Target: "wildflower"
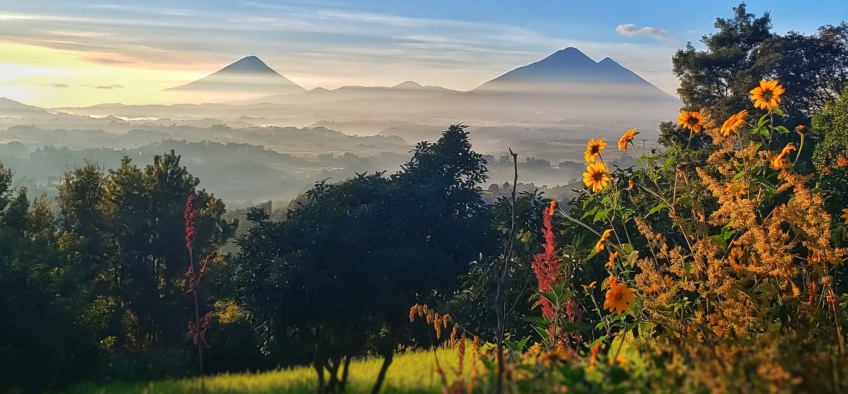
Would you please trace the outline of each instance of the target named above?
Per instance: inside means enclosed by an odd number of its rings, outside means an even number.
[[[632,178],[628,180],[628,189],[631,190],[635,187],[634,182]]]
[[[454,347],[456,343],[458,332],[458,326],[456,325],[454,325],[450,335],[450,347]]]
[[[594,370],[595,368],[596,363],[598,354],[600,349],[600,341],[592,346],[591,351],[589,370]]]
[[[771,110],[779,106],[781,100],[781,96],[786,90],[779,84],[777,80],[768,81],[764,80],[760,80],[760,86],[750,91],[752,101],[753,101],[756,108]]]
[[[795,126],[795,131],[799,133],[800,134],[804,134],[805,132],[806,126],[802,124]]]
[[[529,353],[530,354],[534,356],[541,354],[541,347],[539,343],[534,343],[534,345],[530,348]]]
[[[605,248],[605,243],[609,238],[612,234],[613,230],[611,229],[607,229],[602,232],[600,239],[597,242],[595,246],[595,250],[597,254]]]
[[[628,143],[632,143],[636,135],[640,134],[636,128],[631,128],[625,132],[619,140],[617,146],[619,150],[626,150]]]
[[[659,287],[656,283],[652,283],[654,284],[651,284],[648,290],[649,293],[656,293],[660,291]]]
[[[688,111],[682,110],[679,115],[677,125],[682,127],[685,129],[689,129],[696,133],[698,133],[702,130],[703,126],[703,118],[699,111]]]
[[[557,200],[552,200],[549,207],[549,213],[552,217],[555,213],[557,208],[558,203]]]
[[[606,188],[610,180],[608,167],[603,163],[595,163],[587,166],[586,171],[583,175],[584,186],[592,188],[592,192],[597,192]]]
[[[186,247],[191,250],[194,239],[196,235],[195,222],[196,213],[196,209],[194,205],[195,199],[195,195],[190,195],[186,202],[184,217],[185,221],[185,226],[186,234],[185,238],[186,242]]]
[[[845,221],[844,224],[848,225],[848,208],[845,208],[841,211],[843,211],[843,215],[841,215],[841,218]]]
[[[837,167],[843,167],[848,165],[848,158],[847,158],[844,156],[839,156],[836,163]]]
[[[595,289],[597,283],[595,280],[588,285],[582,285],[585,290]]]
[[[481,346],[480,339],[480,337],[478,336],[474,336],[473,339],[473,343],[474,349],[479,350]]]
[[[635,294],[636,290],[628,288],[626,284],[618,282],[616,278],[613,276],[610,280],[610,287],[606,294],[606,298],[604,304],[604,308],[610,311],[614,310],[619,314],[630,310],[629,304],[635,300]]]
[[[605,267],[610,268],[614,267],[615,261],[616,260],[618,256],[618,252],[614,252],[610,254],[608,262],[605,265]]]
[[[611,358],[609,362],[610,366],[613,366],[617,364],[622,366],[626,363],[627,359],[623,356],[617,356],[619,357]]]
[[[742,195],[747,194],[747,185],[744,183],[738,183],[728,182],[725,187],[725,192],[729,194]]]
[[[599,140],[590,139],[588,143],[584,156],[585,160],[590,163],[595,161],[595,158],[600,156],[601,151],[607,148],[607,144],[604,138],[597,139]]]
[[[548,366],[553,362],[564,362],[568,361],[568,354],[563,347],[558,346],[556,350],[543,354],[538,357],[538,361]]]
[[[748,115],[747,110],[743,110],[736,114],[735,114],[725,121],[720,130],[723,136],[728,136],[732,133],[736,132],[740,128],[745,125],[745,121]]]
[[[793,143],[789,143],[786,147],[784,147],[779,155],[772,161],[772,165],[771,167],[775,170],[779,170],[784,167],[785,163],[785,159],[788,154],[792,151],[796,149]]]
[[[552,285],[558,282],[560,273],[560,263],[556,253],[556,242],[553,227],[553,216],[556,205],[555,201],[551,203],[551,208],[543,211],[543,222],[542,231],[545,240],[544,247],[544,252],[535,255],[531,266],[537,279],[540,291],[551,291]],[[544,317],[549,318],[554,317],[554,312],[553,305],[546,298],[542,298],[542,313]]]

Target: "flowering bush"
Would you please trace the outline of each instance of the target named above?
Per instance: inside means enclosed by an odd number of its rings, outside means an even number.
[[[636,169],[611,171],[604,160],[605,139],[589,141],[584,157],[588,163],[583,177],[586,193],[570,215],[553,203],[544,214],[544,250],[531,263],[538,280],[538,298],[542,316],[528,318],[540,332],[537,338],[507,343],[505,387],[517,392],[536,392],[602,390],[678,392],[830,392],[848,389],[844,332],[848,295],[838,295],[834,276],[841,272],[848,250],[834,230],[843,226],[826,210],[827,190],[816,188],[816,175],[796,170],[805,141],[805,126],[792,131],[779,124],[784,89],[778,81],[762,81],[751,93],[752,104],[763,112],[755,115],[744,110],[720,122],[708,118],[707,111],[681,111],[677,124],[692,137],[704,132],[711,144],[706,156],[691,154],[689,145],[672,146],[660,153],[638,151],[633,141],[639,131],[628,129],[617,143],[618,150],[629,150],[640,159]],[[586,262],[603,262],[607,277],[588,283],[576,283],[575,255],[561,256],[550,224],[556,219],[574,222],[573,231],[587,232],[595,244],[579,258]],[[793,141],[775,151],[768,150],[778,135]],[[591,306],[575,304],[579,292],[592,302]],[[596,323],[593,330],[579,320]],[[595,300],[602,293],[603,304]]]

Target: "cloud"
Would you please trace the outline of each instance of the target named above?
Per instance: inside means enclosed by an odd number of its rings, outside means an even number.
[[[622,24],[617,26],[615,30],[620,34],[624,36],[630,37],[642,35],[646,36],[650,36],[659,39],[668,38],[669,34],[664,30],[658,28],[652,27],[645,27],[639,28],[634,24]]]
[[[67,88],[70,86],[66,84],[53,84],[52,86],[55,88]]]

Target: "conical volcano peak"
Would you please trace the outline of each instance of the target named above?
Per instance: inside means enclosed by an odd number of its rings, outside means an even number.
[[[223,72],[246,73],[254,74],[259,73],[278,73],[269,67],[269,66],[256,56],[247,56],[227,66],[219,71],[219,73]]]
[[[188,91],[223,92],[266,95],[273,94],[287,94],[305,92],[303,88],[276,72],[256,56],[247,56],[206,77],[191,83],[171,89],[169,90]]]
[[[399,84],[392,87],[392,88],[399,89],[412,89],[423,88],[421,87],[423,86],[416,82],[412,81],[406,81]]]

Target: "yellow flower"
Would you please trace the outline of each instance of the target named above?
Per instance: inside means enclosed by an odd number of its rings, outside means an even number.
[[[771,110],[778,107],[781,102],[781,96],[786,90],[779,84],[777,80],[768,81],[764,80],[760,80],[760,86],[750,91],[752,101],[756,108]]]
[[[633,179],[629,179],[628,184],[628,189],[631,189],[631,191],[634,187],[634,183]]]
[[[792,151],[796,149],[793,143],[789,143],[784,147],[779,155],[772,161],[772,165],[771,167],[775,170],[779,170],[785,166],[785,159],[788,154]]]
[[[618,256],[618,252],[614,252],[610,254],[608,262],[605,265],[605,267],[610,268],[614,267],[615,261],[616,260]]]
[[[722,135],[726,137],[735,132],[740,128],[746,124],[746,119],[748,115],[747,110],[743,110],[738,113],[732,116],[722,125],[721,130]]]
[[[600,156],[601,151],[607,148],[607,144],[604,138],[597,139],[599,140],[590,139],[587,145],[586,150],[584,154],[585,161],[591,163],[595,161],[595,158]]]
[[[848,208],[844,208],[846,209],[843,209],[843,214],[841,217],[845,222],[846,225],[848,225]]]
[[[597,282],[595,281],[594,281],[588,285],[582,285],[584,289],[584,290],[588,290],[593,289],[596,287]]]
[[[636,128],[631,128],[625,132],[619,140],[617,146],[619,150],[627,150],[627,143],[632,143],[636,135],[640,134]]]
[[[636,290],[628,288],[626,284],[617,282],[617,278],[613,277],[609,279],[610,287],[606,294],[606,298],[604,304],[604,308],[610,311],[614,310],[619,314],[630,310],[629,304],[635,300],[635,294]]]
[[[591,164],[586,167],[586,171],[583,175],[584,186],[591,187],[592,192],[597,192],[606,188],[610,180],[608,168],[604,163],[599,162]]]
[[[679,115],[677,125],[683,127],[683,128],[692,130],[693,132],[698,133],[702,130],[703,126],[703,118],[699,111],[688,111],[682,110]]]
[[[598,253],[604,249],[605,247],[605,243],[612,234],[613,230],[611,229],[607,229],[602,232],[601,237],[596,243],[595,248],[596,253]]]

